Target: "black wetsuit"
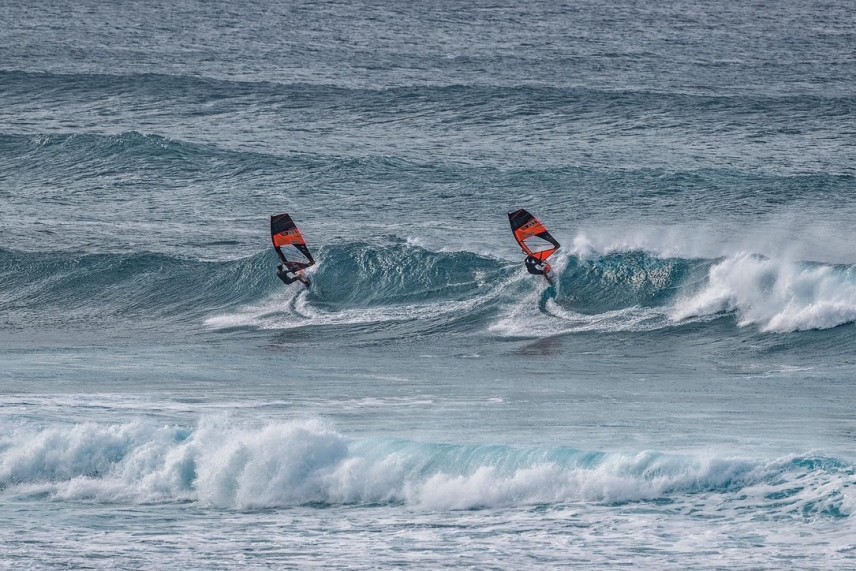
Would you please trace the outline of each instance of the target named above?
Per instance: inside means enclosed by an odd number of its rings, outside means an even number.
[[[277,266],[277,276],[284,284],[289,285],[296,281],[300,281],[305,287],[309,288],[311,283],[308,278],[298,275],[290,276],[290,272],[281,265]]]
[[[543,263],[537,260],[531,256],[527,256],[525,263],[526,268],[529,273],[535,275],[545,275],[546,271],[543,267]]]

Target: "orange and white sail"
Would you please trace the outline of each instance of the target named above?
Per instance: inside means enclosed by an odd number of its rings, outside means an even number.
[[[524,209],[520,209],[516,211],[508,213],[510,225],[515,239],[523,251],[528,255],[541,262],[545,261],[560,248],[559,242],[552,237],[541,222]]]
[[[313,265],[315,261],[311,254],[301,233],[287,212],[279,215],[271,216],[271,239],[278,256],[287,270],[293,272],[298,271]]]

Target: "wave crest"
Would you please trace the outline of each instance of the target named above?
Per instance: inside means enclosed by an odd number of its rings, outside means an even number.
[[[209,420],[196,427],[156,427],[137,422],[120,425],[86,424],[5,430],[0,441],[0,485],[3,495],[52,497],[69,500],[93,500],[103,502],[192,502],[221,508],[250,509],[312,504],[358,504],[401,503],[424,509],[448,510],[578,502],[611,503],[657,501],[708,503],[707,509],[720,509],[722,502],[751,509],[771,509],[800,516],[813,512],[841,518],[852,513],[854,468],[830,457],[798,456],[767,460],[695,455],[671,455],[650,451],[631,453],[588,452],[566,448],[517,449],[508,447],[435,444],[386,439],[350,439],[316,421],[282,422],[250,427]]]
[[[792,261],[742,253],[714,260],[663,258],[641,252],[616,252],[601,256],[558,256],[554,264],[560,278],[556,288],[548,288],[544,280],[527,274],[520,264],[465,251],[439,253],[402,240],[378,246],[355,242],[321,248],[318,253],[319,264],[311,269],[312,289],[286,288],[275,278],[276,257],[271,250],[237,260],[203,261],[150,253],[89,255],[78,257],[56,254],[19,253],[0,250],[0,308],[14,327],[124,324],[133,321],[153,327],[170,322],[224,328],[290,329],[304,326],[404,324],[412,331],[488,331],[505,336],[538,337],[585,331],[650,331],[733,315],[740,327],[754,326],[763,332],[781,333],[832,328],[856,321],[856,266]]]
[[[686,295],[677,301],[672,312],[673,319],[679,320],[722,312],[737,312],[740,326],[757,325],[762,331],[787,332],[812,329],[825,329],[856,321],[856,274],[853,267],[779,261],[743,253],[721,260],[710,267],[706,283],[695,292]]]

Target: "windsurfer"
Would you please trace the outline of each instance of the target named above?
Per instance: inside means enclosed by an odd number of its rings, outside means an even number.
[[[525,260],[525,265],[528,272],[534,275],[543,275],[547,279],[549,283],[553,284],[551,265],[545,261],[541,261],[532,256],[527,256]]]
[[[310,252],[302,235],[287,212],[277,215],[271,216],[271,237],[273,246],[281,263],[277,267],[277,277],[287,286],[299,280],[307,289],[311,284],[309,278],[305,276],[303,270],[315,264],[315,260]]]
[[[310,279],[304,275],[303,271],[299,270],[293,273],[293,278],[290,274],[292,273],[281,264],[277,265],[277,277],[287,285],[294,283],[296,281],[300,281],[306,288],[310,287],[311,283]]]
[[[547,263],[538,260],[532,256],[528,256],[525,260],[525,265],[527,270],[530,274],[537,275],[545,275],[549,273],[552,267]]]
[[[510,225],[515,239],[527,257],[525,263],[527,271],[531,274],[544,276],[550,284],[554,284],[554,275],[551,267],[546,260],[560,248],[559,242],[553,238],[541,222],[524,209],[508,213]]]

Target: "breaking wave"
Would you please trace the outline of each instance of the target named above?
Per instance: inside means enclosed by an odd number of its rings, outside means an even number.
[[[297,327],[402,324],[414,331],[471,332],[487,331],[504,336],[542,336],[587,331],[646,331],[723,318],[732,319],[737,326],[778,333],[832,328],[856,321],[856,266],[792,261],[742,253],[715,259],[664,258],[639,251],[580,256],[559,256],[555,264],[560,280],[552,289],[542,279],[527,275],[521,264],[470,252],[435,252],[409,242],[393,240],[382,246],[356,242],[321,248],[318,266],[311,269],[312,289],[284,288],[274,275],[275,255],[269,251],[238,260],[203,261],[150,253],[71,256],[28,253],[0,250],[0,307],[12,327],[25,328],[35,323],[71,328],[132,321],[141,327],[176,323],[206,324],[208,330],[228,328],[289,329]]]
[[[224,421],[207,420],[194,427],[153,426],[139,422],[106,425],[93,423],[46,427],[7,427],[0,438],[0,488],[4,496],[31,496],[103,502],[191,502],[220,508],[251,509],[312,504],[404,504],[433,511],[580,502],[692,502],[696,508],[713,512],[736,509],[802,516],[850,517],[856,505],[854,467],[836,458],[808,455],[766,459],[747,459],[703,454],[677,455],[654,452],[612,453],[560,448],[512,448],[503,446],[434,444],[388,439],[351,439],[315,421],[285,422],[239,427]]]

